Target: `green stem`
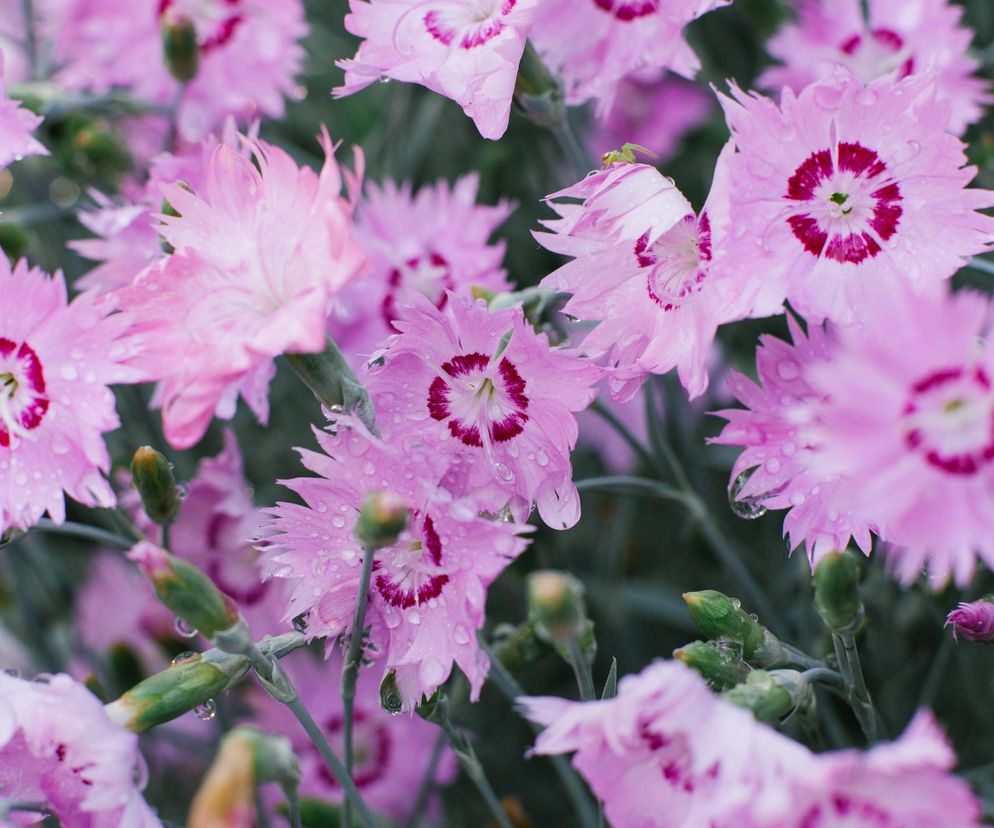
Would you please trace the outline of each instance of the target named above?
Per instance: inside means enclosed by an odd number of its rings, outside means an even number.
[[[343,354],[333,339],[328,338],[324,350],[316,354],[284,354],[288,363],[321,403],[330,409],[356,414],[372,433],[376,435],[375,417],[373,407],[367,391],[359,381]]]
[[[24,36],[25,48],[31,80],[39,80],[39,69],[35,18],[33,6],[33,0],[22,0],[22,13],[24,20]]]
[[[135,541],[112,532],[84,524],[68,521],[58,524],[46,518],[42,518],[33,526],[32,530],[53,534],[66,535],[106,544],[123,549],[129,549],[134,545]]]
[[[567,654],[567,659],[574,672],[582,701],[592,701],[596,699],[596,693],[593,682],[591,666],[578,641],[574,638],[570,642]]]
[[[599,398],[590,405],[590,410],[596,413],[612,426],[615,430],[632,448],[647,467],[659,472],[655,458],[621,421],[614,412],[609,409]]]
[[[363,652],[363,641],[365,617],[372,569],[375,555],[373,549],[365,548],[363,554],[363,561],[356,603],[348,646],[341,673],[340,690],[343,703],[343,747],[346,772],[351,776],[354,762],[353,741],[354,701]],[[344,800],[341,812],[341,828],[351,828],[351,811],[348,800]]]
[[[291,828],[302,828],[302,821],[299,794],[297,790],[285,790],[284,792],[287,797],[289,812],[289,816]]]
[[[855,634],[852,630],[832,631],[833,644],[839,664],[839,671],[842,677],[846,691],[846,698],[868,743],[873,744],[879,739],[877,715],[864,678],[855,639]]]
[[[685,493],[663,483],[647,478],[629,475],[609,475],[600,477],[588,478],[576,481],[577,491],[594,490],[626,489],[632,494],[644,493],[649,496],[676,501],[688,508],[696,508],[696,499],[688,498]]]
[[[418,793],[409,816],[404,824],[404,828],[415,828],[420,822],[420,816],[427,807],[431,793],[435,786],[435,779],[440,761],[447,743],[446,733],[440,732],[435,742],[429,763],[418,789]]]
[[[965,266],[970,269],[990,275],[994,275],[994,262],[982,258],[978,256],[973,258]]]
[[[171,541],[170,528],[169,524],[163,524],[161,527],[161,542],[162,548],[168,551],[171,551]]]
[[[576,135],[569,118],[568,110],[564,107],[559,121],[549,128],[561,147],[574,178],[579,181],[586,177],[594,167],[585,148],[580,142]]]
[[[822,683],[834,689],[842,690],[844,686],[844,680],[842,675],[838,672],[822,666],[810,668],[801,673],[803,679],[810,683]]]
[[[945,676],[949,663],[954,651],[955,641],[952,636],[944,635],[942,642],[937,650],[927,673],[920,692],[917,707],[922,708],[931,706]]]
[[[792,645],[781,642],[781,647],[790,658],[792,665],[803,667],[807,670],[812,669],[818,669],[825,666],[822,661],[813,657]]]

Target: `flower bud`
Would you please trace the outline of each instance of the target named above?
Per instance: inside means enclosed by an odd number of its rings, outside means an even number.
[[[530,621],[538,638],[558,648],[568,646],[573,642],[581,642],[590,631],[583,597],[585,588],[578,580],[568,573],[550,570],[540,570],[529,575],[526,581],[526,588]]]
[[[674,651],[673,656],[701,674],[713,690],[723,690],[746,680],[749,668],[738,656],[736,649],[722,642],[708,642],[696,641]]]
[[[754,670],[748,676],[745,681],[726,691],[721,695],[725,700],[751,711],[758,720],[770,723],[780,720],[796,708],[807,702],[810,691],[808,684],[799,672],[792,670]]]
[[[565,115],[565,110],[562,87],[558,78],[546,67],[538,53],[529,40],[526,44],[519,64],[514,93],[514,99],[528,118],[538,125],[545,127],[558,126]]]
[[[179,514],[181,502],[178,489],[171,466],[163,455],[149,446],[142,446],[135,452],[131,465],[133,484],[140,495],[144,510],[149,518],[158,525],[165,525],[172,523]]]
[[[190,81],[198,74],[200,50],[197,40],[197,32],[194,24],[187,16],[173,15],[166,13],[161,20],[161,36],[164,56],[167,69],[174,78],[182,83]]]
[[[985,643],[994,643],[994,595],[988,595],[980,600],[969,603],[960,603],[957,609],[952,610],[948,615],[945,626],[952,626],[953,636],[957,639],[961,636],[970,642]]]
[[[682,595],[688,607],[693,622],[704,635],[715,641],[723,641],[741,646],[743,658],[750,663],[765,668],[782,666],[789,663],[789,659],[777,637],[741,608],[741,602],[713,589],[686,593]]]
[[[514,673],[539,660],[550,652],[550,646],[536,635],[534,625],[530,622],[525,622],[515,627],[505,628],[506,632],[499,640],[496,646],[496,655],[501,664],[510,671]]]
[[[845,629],[857,623],[862,611],[862,605],[858,590],[860,578],[860,564],[854,555],[846,552],[831,552],[823,557],[816,566],[814,575],[815,607],[825,624],[834,631]]]
[[[372,491],[367,494],[360,510],[355,529],[355,536],[366,550],[374,550],[391,546],[396,542],[399,535],[406,528],[409,517],[409,512],[406,502],[399,496],[389,491]]]
[[[196,654],[175,663],[171,667],[144,680],[104,708],[111,720],[135,732],[140,732],[173,719],[205,703],[225,691],[242,677],[249,668],[248,658],[212,650],[202,654]]]
[[[194,629],[208,639],[213,639],[216,633],[233,628],[241,619],[237,605],[230,597],[219,591],[207,575],[194,565],[147,541],[141,541],[130,550],[127,557],[137,562],[143,574],[151,582],[160,601]]]
[[[256,805],[255,792],[258,784],[265,780],[259,777],[258,769],[266,760],[263,755],[269,748],[268,741],[276,739],[250,727],[239,727],[226,735],[192,802],[187,822],[190,828],[247,828],[256,824]],[[290,754],[296,764],[287,740],[283,739]]]

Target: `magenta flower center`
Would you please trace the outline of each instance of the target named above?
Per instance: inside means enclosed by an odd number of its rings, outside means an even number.
[[[788,181],[785,197],[787,201],[786,220],[795,236],[810,254],[842,263],[857,264],[880,253],[884,242],[895,236],[903,210],[901,204],[903,198],[898,184],[876,152],[857,143],[841,142],[837,146],[812,153],[795,171]]]
[[[443,373],[432,381],[428,394],[428,408],[430,416],[437,421],[446,422],[451,435],[468,446],[483,447],[485,435],[488,444],[507,442],[521,433],[528,418],[527,412],[529,401],[525,393],[526,383],[511,360],[492,358],[475,352],[456,356],[441,366]]]
[[[629,21],[655,13],[659,7],[659,0],[594,0],[597,7],[613,15],[617,19],[623,21]]]
[[[430,516],[426,514],[418,532],[404,534],[398,543],[388,549],[379,551],[373,565],[375,587],[384,600],[392,606],[405,609],[426,604],[440,595],[449,578],[441,568],[443,556],[442,544]],[[417,515],[412,520],[417,526]]]
[[[872,31],[854,34],[838,46],[841,52],[840,61],[847,66],[860,81],[867,83],[896,71],[898,80],[911,74],[914,68],[914,61],[901,36],[892,30],[879,28]]]
[[[202,52],[207,53],[226,44],[232,37],[244,18],[242,10],[243,0],[159,0],[159,16],[167,15],[173,18],[187,18],[192,22],[197,32],[197,40]]]
[[[23,437],[40,425],[49,407],[43,370],[36,353],[26,342],[19,344],[0,336],[0,447],[9,447],[13,439]]]
[[[706,213],[702,213],[699,222],[693,214],[688,215],[651,245],[648,244],[648,232],[638,239],[635,246],[635,254],[641,268],[647,269],[647,292],[652,301],[665,311],[669,311],[681,305],[700,290],[706,277],[706,268],[711,259],[711,236],[710,223]]]
[[[432,251],[423,255],[409,258],[399,267],[393,269],[389,275],[387,292],[383,300],[381,309],[384,320],[392,329],[397,330],[392,324],[397,317],[396,308],[396,298],[401,289],[412,289],[418,291],[441,309],[447,304],[447,290],[454,287],[449,262],[440,254]]]
[[[380,780],[387,771],[392,751],[391,735],[385,723],[361,709],[356,709],[353,718],[353,747],[354,763],[353,780],[357,787],[361,789]],[[342,755],[344,745],[343,736],[343,719],[341,715],[333,715],[323,722],[323,731],[338,755]],[[323,760],[318,761],[319,771],[323,781],[333,788],[338,789],[339,784]],[[317,749],[309,739],[306,746],[319,756]]]
[[[445,46],[456,46],[461,49],[470,50],[481,46],[499,36],[507,26],[505,19],[514,9],[517,0],[440,0],[422,17],[425,27],[430,35]]]
[[[914,384],[904,409],[904,435],[906,445],[923,456],[929,464],[949,474],[968,476],[976,473],[994,458],[994,396],[989,378],[981,367],[958,367],[934,372]]]

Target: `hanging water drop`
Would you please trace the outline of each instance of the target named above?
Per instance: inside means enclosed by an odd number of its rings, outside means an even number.
[[[505,482],[512,482],[514,479],[514,472],[508,465],[499,462],[494,464],[493,468],[495,473],[499,479]]]
[[[296,615],[292,620],[292,625],[294,630],[301,633],[305,633],[307,629],[309,615],[309,611]]]
[[[191,651],[184,651],[173,658],[171,664],[175,666],[198,656],[198,653]]]
[[[740,494],[756,469],[749,469],[736,476],[728,488],[728,499],[731,510],[739,517],[750,520],[758,518],[765,514],[767,509],[763,502],[763,496],[755,496],[739,497]]]
[[[190,625],[185,619],[177,616],[175,620],[175,629],[178,635],[184,638],[194,638],[197,634],[197,630]]]
[[[188,496],[189,492],[189,486],[184,483],[178,483],[176,486],[176,494],[179,499],[184,499]]]
[[[217,705],[214,699],[207,699],[206,701],[194,708],[194,712],[197,718],[203,721],[208,721],[214,718],[217,710]]]

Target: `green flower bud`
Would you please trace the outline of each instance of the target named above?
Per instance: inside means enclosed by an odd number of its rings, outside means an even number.
[[[826,625],[834,631],[842,630],[857,624],[862,612],[862,605],[859,593],[860,564],[855,555],[847,552],[832,552],[823,557],[816,567],[813,580],[815,593],[814,605],[817,611]]]
[[[205,703],[226,690],[241,678],[249,668],[248,658],[212,650],[202,654],[195,654],[176,662],[169,668],[142,681],[115,701],[105,706],[105,711],[112,720],[133,731],[140,732],[173,719]]]
[[[430,698],[423,698],[414,710],[418,716],[427,721],[437,723],[441,721],[439,717],[439,702],[444,692],[440,688],[434,692]]]
[[[753,670],[744,681],[721,694],[724,699],[741,707],[748,709],[761,721],[772,723],[778,721],[809,700],[810,688],[799,672],[792,670]]]
[[[179,514],[181,501],[171,465],[162,454],[149,446],[142,446],[135,452],[131,465],[133,484],[141,497],[144,510],[151,520],[160,525],[167,525],[173,522]]]
[[[763,668],[782,666],[790,662],[778,639],[752,616],[744,611],[739,600],[714,590],[702,591],[685,593],[683,597],[688,607],[692,620],[701,632],[710,639],[741,645],[743,658],[750,663]]]
[[[540,570],[529,575],[526,581],[526,590],[529,609],[529,620],[538,638],[557,648],[567,647],[573,642],[581,642],[592,633],[586,614],[583,585],[570,574],[551,570]]]
[[[374,550],[391,546],[396,543],[399,535],[406,528],[409,517],[409,510],[406,503],[400,496],[388,491],[372,491],[367,494],[360,510],[355,529],[355,536],[366,550]]]
[[[545,127],[554,127],[560,124],[565,110],[562,86],[558,78],[546,67],[538,53],[529,40],[526,44],[519,64],[514,93],[514,99],[528,118],[538,125]]]
[[[518,672],[527,666],[538,661],[550,652],[550,646],[536,635],[534,625],[530,622],[525,622],[515,627],[510,627],[496,645],[496,655],[503,666],[513,673]]]
[[[674,651],[673,656],[701,674],[712,689],[721,690],[734,686],[746,680],[750,668],[738,656],[735,648],[721,642],[708,642],[696,641]]]
[[[182,83],[189,82],[198,74],[200,50],[197,40],[197,32],[193,23],[187,16],[163,15],[161,26],[161,36],[165,61],[168,70],[173,77]]]

